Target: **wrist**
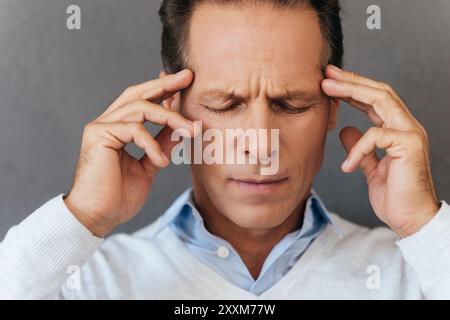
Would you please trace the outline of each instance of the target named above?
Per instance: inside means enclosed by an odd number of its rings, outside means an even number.
[[[401,238],[405,238],[410,236],[418,232],[433,219],[436,215],[440,208],[440,203],[436,203],[428,209],[422,211],[422,212],[414,214],[414,218],[411,218],[408,224],[400,228],[392,228],[395,233]]]
[[[80,206],[69,196],[63,196],[63,200],[65,204],[69,210],[76,219],[82,224],[95,236],[99,238],[104,238],[108,234],[115,228],[110,221],[106,221],[103,219],[94,218],[85,210]]]

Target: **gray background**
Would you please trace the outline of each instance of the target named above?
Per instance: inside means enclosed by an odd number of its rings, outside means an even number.
[[[60,193],[66,193],[70,186],[78,154],[81,134],[84,125],[103,111],[126,86],[156,77],[161,67],[159,52],[160,25],[157,13],[160,1],[140,0],[68,0],[0,0],[0,239],[7,230],[49,199]],[[450,93],[450,0],[413,0],[377,1],[345,0],[344,4],[345,58],[347,68],[391,84],[407,102],[411,110],[429,131],[433,174],[440,199],[450,200],[450,176],[448,172],[450,161],[449,109]],[[342,105],[338,129],[330,134],[327,145],[326,159],[315,185],[328,207],[349,219],[370,226],[379,224],[368,202],[366,185],[361,172],[345,175],[338,169],[345,156],[338,137],[338,130],[349,123],[366,130],[370,125],[365,116],[347,105]],[[160,173],[155,187],[142,212],[133,220],[116,230],[129,232],[148,224],[168,206],[189,184],[188,167],[173,167]],[[79,32],[66,30],[66,7],[71,4],[79,4],[82,11],[82,28]],[[382,29],[374,32],[365,28],[368,4],[379,4],[382,10]]]

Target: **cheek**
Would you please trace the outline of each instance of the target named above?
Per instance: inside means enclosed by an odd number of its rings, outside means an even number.
[[[185,117],[191,120],[198,120],[195,116],[195,111],[194,104],[190,101],[189,96],[184,93],[180,96],[180,113]]]
[[[306,171],[314,173],[317,172],[320,167],[322,162],[327,132],[327,117],[326,112],[319,112],[290,121],[286,123],[281,132],[281,142],[283,146],[282,149],[286,154],[286,159],[295,163],[297,167],[302,168],[302,171]]]
[[[309,111],[297,117],[293,116],[288,118],[283,121],[281,130],[284,137],[290,141],[301,143],[302,142],[307,145],[311,144],[314,145],[319,141],[323,140],[327,130],[329,111],[329,107],[326,105],[320,105]]]

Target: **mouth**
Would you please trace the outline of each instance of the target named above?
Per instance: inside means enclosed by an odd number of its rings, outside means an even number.
[[[272,192],[286,184],[288,180],[288,177],[283,177],[279,178],[255,179],[252,178],[248,179],[230,179],[232,184],[238,188],[244,191],[249,192],[254,192],[258,193],[265,192]]]

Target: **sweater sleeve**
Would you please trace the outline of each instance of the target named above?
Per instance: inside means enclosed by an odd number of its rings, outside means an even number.
[[[406,238],[397,240],[396,243],[400,249],[405,260],[417,274],[421,285],[421,289],[426,299],[450,299],[450,207],[445,201],[441,201],[441,207],[435,217],[418,232]]]
[[[54,299],[58,297],[60,290],[73,271],[79,269],[94,253],[100,245],[103,239],[96,237],[73,216],[64,203],[62,194],[47,202],[18,225],[11,228],[0,245],[0,299]]]

